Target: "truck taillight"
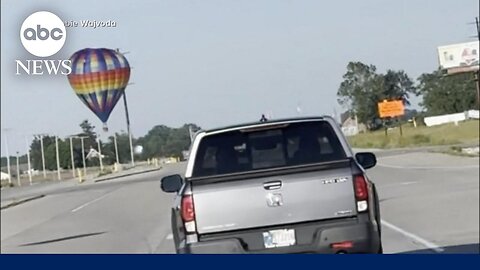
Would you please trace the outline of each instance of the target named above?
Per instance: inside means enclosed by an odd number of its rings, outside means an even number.
[[[355,195],[357,202],[357,208],[358,212],[362,212],[367,210],[368,208],[368,200],[367,202],[368,196],[368,189],[366,180],[364,176],[365,175],[357,175],[355,176],[354,177],[354,183]]]
[[[364,176],[362,175],[356,175],[354,179],[355,193],[355,195],[357,200],[366,200],[368,197],[368,193],[367,184]]]
[[[182,218],[185,223],[189,222],[194,221],[195,216],[194,209],[193,199],[192,195],[186,195],[182,197],[181,206],[181,214]]]

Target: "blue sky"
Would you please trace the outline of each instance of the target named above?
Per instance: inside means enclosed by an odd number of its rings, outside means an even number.
[[[436,46],[473,40],[475,28],[470,24],[478,14],[478,0],[433,0],[385,1],[378,0],[346,1],[295,1],[291,0],[247,1],[208,0],[204,1],[112,1],[65,1],[1,0],[1,117],[2,137],[5,128],[9,128],[10,152],[25,151],[25,134],[48,133],[63,136],[79,132],[79,123],[86,118],[101,130],[101,123],[75,96],[65,76],[28,77],[15,75],[15,59],[36,59],[25,51],[19,39],[19,30],[24,19],[33,12],[41,10],[52,11],[64,20],[113,20],[117,22],[117,28],[68,28],[66,45],[51,59],[67,59],[73,52],[86,47],[122,48],[133,67],[131,81],[136,83],[126,88],[134,137],[142,136],[154,125],[162,124],[177,127],[187,122],[196,123],[205,128],[239,122],[258,120],[261,113],[270,112],[277,118],[297,115],[296,106],[300,104],[304,115],[331,114],[334,108],[341,111],[336,101],[336,93],[348,62],[355,61],[376,65],[381,73],[387,69],[404,70],[414,79],[424,72],[430,72],[438,67]],[[120,102],[109,119],[110,132],[126,130],[123,106]],[[101,133],[102,138],[109,133]]]

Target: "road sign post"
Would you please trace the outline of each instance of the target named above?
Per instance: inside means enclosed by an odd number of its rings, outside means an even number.
[[[397,118],[398,123],[399,122],[400,136],[403,136],[402,125],[400,118]]]
[[[396,118],[400,126],[400,135],[403,136],[403,133],[401,125],[400,116],[404,116],[404,109],[405,111],[403,100],[390,100],[392,101],[383,100],[383,101],[377,103],[378,107],[379,117],[383,119],[384,119],[385,135],[386,137],[388,133],[385,119],[388,118],[394,119]]]

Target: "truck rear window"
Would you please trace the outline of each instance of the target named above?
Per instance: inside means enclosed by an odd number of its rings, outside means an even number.
[[[267,129],[255,130],[238,130],[205,136],[201,141],[196,155],[192,177],[200,177],[234,173],[265,169],[317,163],[344,159],[346,155],[334,131],[327,121],[313,121],[309,122],[292,123]]]

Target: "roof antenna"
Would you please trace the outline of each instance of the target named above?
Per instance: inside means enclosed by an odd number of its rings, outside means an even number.
[[[260,120],[260,122],[267,122],[268,120],[263,113]]]

